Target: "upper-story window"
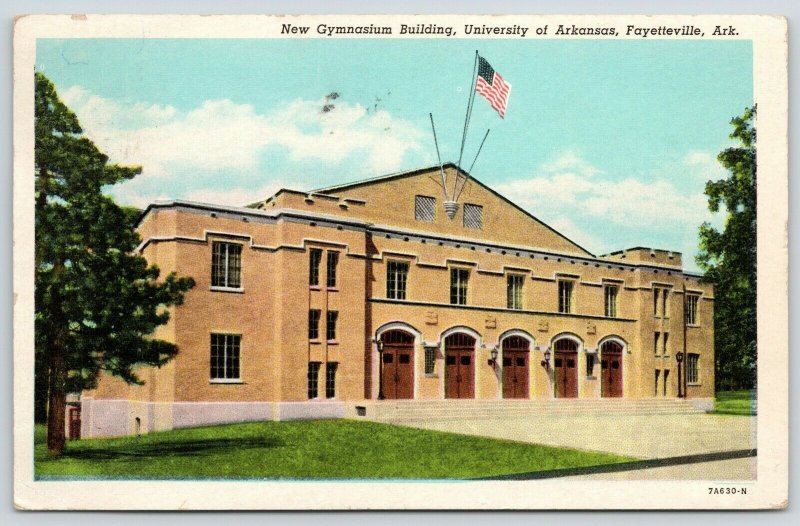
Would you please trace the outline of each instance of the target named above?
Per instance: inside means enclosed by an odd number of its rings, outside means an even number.
[[[309,325],[308,336],[309,340],[319,340],[319,326],[321,311],[318,309],[310,309],[309,312]]]
[[[605,285],[604,291],[605,317],[616,318],[617,316],[617,299],[619,287],[615,285]]]
[[[408,262],[394,261],[387,261],[387,298],[393,299],[406,300],[407,279],[409,268]]]
[[[669,289],[662,289],[662,317],[667,318],[669,317],[669,296],[670,298]]]
[[[686,298],[686,321],[688,325],[698,325],[697,311],[698,303],[699,296],[695,294],[688,294]]]
[[[320,265],[322,257],[322,249],[311,249],[309,253],[309,286],[319,286],[320,280]]]
[[[336,288],[337,284],[337,269],[339,258],[339,252],[335,251],[327,251],[327,288]]]
[[[436,200],[434,197],[422,196],[415,196],[415,219],[419,221],[433,222],[435,220],[436,212]]]
[[[507,277],[507,308],[512,309],[519,310],[523,308],[523,292],[524,276],[516,274],[509,274]]]
[[[653,288],[653,315],[658,317],[659,301],[661,289],[654,287]]]
[[[326,338],[329,341],[336,341],[337,331],[338,311],[333,311],[329,310],[327,313]]]
[[[450,268],[450,275],[451,280],[450,291],[450,303],[456,305],[467,305],[467,296],[469,277],[469,270],[461,268]]]
[[[558,280],[558,308],[560,313],[573,313],[573,298],[574,282],[570,280]]]
[[[463,215],[463,226],[469,228],[478,229],[482,229],[482,206],[471,204],[464,204]]]
[[[232,288],[236,289],[241,288],[241,273],[242,267],[241,263],[242,245],[235,243],[216,241],[212,243],[212,278],[211,283],[212,287]]]

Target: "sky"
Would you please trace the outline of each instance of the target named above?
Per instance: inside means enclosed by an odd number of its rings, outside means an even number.
[[[469,169],[487,128],[492,130],[471,174],[593,253],[600,254],[629,247],[645,246],[683,252],[685,269],[697,270],[698,227],[704,220],[722,226],[722,215],[711,216],[703,191],[706,182],[727,176],[715,158],[721,150],[732,145],[730,120],[754,103],[751,41],[469,39],[40,39],[37,43],[37,69],[52,79],[63,101],[77,114],[85,132],[115,163],[141,165],[144,173],[107,191],[122,203],[143,207],[157,199],[177,198],[220,204],[242,205],[266,198],[280,188],[307,190],[432,165],[437,162],[428,113],[433,113],[443,162],[457,161],[476,48],[512,87],[504,120],[479,95],[475,101],[462,166]]]

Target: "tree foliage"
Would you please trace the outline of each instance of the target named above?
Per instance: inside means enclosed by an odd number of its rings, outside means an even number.
[[[134,228],[139,214],[135,209],[121,207],[103,193],[103,187],[130,179],[141,172],[141,168],[108,164],[108,157],[84,136],[76,115],[59,99],[54,86],[42,73],[36,73],[35,108],[35,300],[36,403],[38,416],[47,411],[48,448],[53,455],[62,454],[65,445],[64,426],[66,393],[94,387],[100,373],[104,371],[131,383],[141,383],[134,370],[141,365],[161,366],[178,353],[175,345],[148,336],[169,320],[168,306],[181,304],[184,293],[194,285],[192,278],[179,278],[173,272],[159,281],[159,268],[149,265],[136,249],[141,241]]]
[[[733,118],[731,122],[734,129],[730,136],[740,143],[724,150],[718,156],[718,160],[729,172],[729,178],[707,182],[705,192],[708,197],[709,209],[715,213],[723,209],[727,212],[725,226],[721,232],[705,222],[700,228],[700,252],[696,260],[715,287],[715,339],[717,388],[721,390],[751,388],[755,386],[757,349],[756,314],[756,241],[757,237],[756,218],[757,177],[756,164],[756,106],[745,110],[742,116]]]

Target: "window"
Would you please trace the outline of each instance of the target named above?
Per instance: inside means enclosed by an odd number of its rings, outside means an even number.
[[[573,308],[572,303],[572,299],[574,284],[572,281],[559,281],[558,284],[559,303],[558,307],[560,313],[571,313]]]
[[[420,196],[416,196],[415,201],[415,219],[419,221],[433,222],[435,220],[436,200],[434,197]]]
[[[665,319],[669,317],[668,301],[669,295],[669,290],[665,288],[662,292],[662,303],[663,301],[662,310],[662,315]]]
[[[654,389],[654,396],[658,396],[658,386],[660,374],[660,370],[659,369],[655,369],[655,373],[654,378],[655,378]]]
[[[471,204],[465,204],[463,212],[463,226],[469,228],[478,229],[482,229],[482,206]]]
[[[425,350],[425,374],[430,375],[434,374],[435,364],[436,347],[430,346],[426,346],[424,350]]]
[[[336,371],[337,373],[338,363],[336,362],[326,362],[326,398],[330,399],[335,397]]]
[[[456,305],[465,305],[467,302],[467,295],[469,276],[469,270],[458,268],[451,268],[450,271],[451,282],[450,291],[450,303]]]
[[[699,383],[699,368],[698,370],[699,354],[688,354],[687,363],[687,383]]]
[[[653,290],[653,316],[657,316],[658,314],[659,298],[660,289],[654,287]]]
[[[319,326],[321,310],[313,309],[309,311],[309,325],[308,336],[310,340],[319,340]]]
[[[669,354],[668,339],[669,341],[669,333],[665,332],[663,334],[663,355],[666,356]]]
[[[594,354],[587,354],[586,357],[586,375],[591,378],[594,374],[595,356]]]
[[[507,275],[507,308],[519,310],[523,308],[522,304],[523,292],[524,276],[520,275]]]
[[[327,288],[335,288],[337,285],[337,268],[339,257],[339,252],[333,251],[327,251]]]
[[[338,311],[327,311],[326,337],[327,341],[336,341],[336,332],[338,316]]]
[[[660,332],[655,332],[654,339],[654,355],[659,356],[659,352]]]
[[[388,261],[387,266],[387,298],[393,299],[406,300],[406,288],[409,265],[407,262],[393,261]]]
[[[210,376],[211,380],[223,381],[226,380],[238,380],[240,377],[240,348],[241,336],[232,334],[222,334],[212,333],[210,340],[211,351],[210,368]]]
[[[691,294],[687,295],[686,302],[686,321],[688,325],[697,325],[697,309],[699,296]]]
[[[318,392],[319,370],[322,362],[309,362],[308,371],[308,399],[314,399],[318,397]]]
[[[606,285],[604,290],[605,304],[605,317],[616,318],[617,316],[617,299],[619,287],[615,285]]]
[[[212,287],[235,288],[241,288],[241,261],[242,245],[233,243],[223,242],[212,242]]]
[[[319,269],[322,256],[322,250],[318,249],[311,249],[309,259],[310,264],[309,267],[309,286],[319,286],[320,274]]]

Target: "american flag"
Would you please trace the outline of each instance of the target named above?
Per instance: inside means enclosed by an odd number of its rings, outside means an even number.
[[[479,56],[478,74],[476,82],[476,91],[483,96],[498,113],[503,119],[505,114],[511,88],[510,84],[504,81],[501,75],[495,71],[489,63],[484,58]]]

